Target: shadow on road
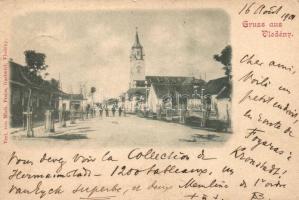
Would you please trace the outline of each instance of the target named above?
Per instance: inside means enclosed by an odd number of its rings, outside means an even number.
[[[50,136],[47,138],[62,140],[71,140],[84,139],[88,139],[88,137],[84,134],[65,134],[61,135],[56,135]]]
[[[220,136],[212,134],[203,135],[199,134],[195,134],[191,136],[191,139],[179,139],[180,141],[187,142],[222,142],[222,140],[219,140]]]

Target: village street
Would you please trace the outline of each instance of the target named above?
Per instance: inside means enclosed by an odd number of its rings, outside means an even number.
[[[46,146],[51,147],[72,147],[79,148],[114,147],[129,147],[133,146],[146,147],[144,146],[153,147],[159,146],[164,147],[184,147],[197,146],[220,145],[228,139],[231,134],[222,132],[216,132],[205,130],[176,123],[154,120],[145,118],[141,118],[135,115],[128,115],[125,117],[96,117],[82,121],[77,119],[75,124],[67,123],[67,127],[59,127],[58,123],[55,124],[55,133],[44,133],[44,127],[42,126],[34,128],[35,137],[31,138],[26,138],[26,131],[20,130],[12,134],[15,143],[18,145],[27,146],[25,145],[40,147]]]
[[[139,17],[147,16],[144,22],[148,28],[138,29],[139,21],[132,21],[132,12],[111,17],[111,23],[89,33],[98,33],[93,35],[82,33],[86,38],[87,43],[78,48],[70,48],[66,58],[58,51],[53,51],[53,44],[49,46],[47,40],[45,49],[38,48],[46,41],[40,40],[37,46],[32,46],[31,50],[26,48],[14,54],[19,60],[10,59],[11,77],[10,83],[11,93],[10,104],[11,136],[17,144],[32,146],[46,147],[72,147],[77,148],[122,147],[182,147],[216,145],[221,145],[230,137],[231,123],[231,93],[232,89],[231,68],[231,59],[232,49],[229,43],[229,32],[210,38],[211,43],[204,49],[204,53],[195,51],[202,48],[202,43],[194,44],[194,50],[190,51],[190,44],[182,35],[186,34],[191,38],[202,38],[198,31],[182,32],[177,37],[180,48],[174,49],[154,40],[157,23],[161,25],[157,31],[163,30],[171,24],[160,24],[160,20],[155,21],[147,14],[135,15]],[[95,51],[110,52],[109,56],[102,53],[92,55],[84,48],[91,46]],[[74,38],[72,34],[61,35],[72,43],[77,42],[79,38]],[[88,29],[97,25],[103,19],[98,17],[95,24],[80,24]],[[67,34],[79,31],[65,22]],[[141,117],[137,115],[154,116],[168,121],[155,120]],[[108,27],[107,37],[98,37],[99,32]],[[123,19],[118,16],[128,17],[130,24],[122,25]],[[77,118],[76,123],[67,122],[66,127],[62,127],[66,120]],[[84,115],[91,115],[96,112],[97,116],[83,120]],[[109,112],[110,117],[98,117],[99,113],[105,114]],[[177,27],[173,26],[170,33],[177,34]],[[118,112],[133,114],[119,117]],[[164,49],[162,53],[155,54],[157,48]],[[189,27],[191,30],[199,25],[195,23]],[[83,48],[88,56],[81,57]],[[17,127],[25,126],[29,133]],[[195,18],[190,21],[196,21],[200,15],[196,16],[191,15]],[[166,44],[170,42],[162,38],[161,42]],[[175,121],[188,122],[188,126]],[[182,18],[180,23],[185,24],[186,19]],[[116,42],[110,42],[106,43],[108,38]],[[117,113],[115,117],[110,116],[113,112]],[[176,15],[172,20],[177,21]],[[74,64],[69,64],[70,59]],[[119,40],[114,38],[121,36]]]

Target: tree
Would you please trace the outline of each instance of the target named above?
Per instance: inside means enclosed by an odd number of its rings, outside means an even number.
[[[94,103],[94,93],[96,92],[96,88],[95,87],[91,87],[90,94],[91,92],[92,100],[92,116],[94,116],[94,107],[93,109]]]
[[[53,78],[49,81],[49,82],[52,87],[58,89],[59,89],[59,81]]]
[[[35,75],[39,75],[39,73],[43,70],[44,70],[49,66],[45,64],[45,60],[46,56],[45,54],[36,52],[33,50],[26,50],[24,53],[25,57],[25,61],[30,72],[34,74]]]
[[[96,92],[96,88],[95,87],[91,87],[91,91],[90,91],[92,95]]]
[[[95,87],[91,87],[90,91],[92,99],[92,107],[94,103],[94,93],[96,92],[96,88]]]
[[[232,53],[232,49],[230,45],[227,46],[222,50],[220,54],[215,54],[213,58],[217,61],[223,64],[224,65],[223,69],[225,70],[225,75],[227,75],[230,79],[231,75],[231,63]]]

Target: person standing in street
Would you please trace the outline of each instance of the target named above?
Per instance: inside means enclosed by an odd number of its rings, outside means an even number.
[[[105,109],[106,117],[109,117],[109,113],[108,106],[106,104]]]
[[[122,111],[122,107],[120,105],[118,110],[119,114],[119,117],[121,117]]]
[[[112,113],[114,118],[115,116],[115,112],[116,110],[115,103],[112,108]]]
[[[123,110],[123,114],[125,118],[126,116],[126,107],[124,105]]]
[[[99,107],[99,115],[101,119],[103,114],[103,109],[101,104]]]

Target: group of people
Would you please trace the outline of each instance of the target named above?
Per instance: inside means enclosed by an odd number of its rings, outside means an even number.
[[[110,110],[108,107],[109,106],[104,106],[104,108],[101,106],[98,107],[99,112],[99,116],[102,117],[103,117],[103,112],[105,112],[105,116],[107,117],[111,116],[109,115],[110,111],[112,112],[112,116],[115,117],[116,112],[118,111],[118,116],[121,117],[123,113],[125,115],[124,109],[120,106],[118,107],[115,105],[114,104]]]

